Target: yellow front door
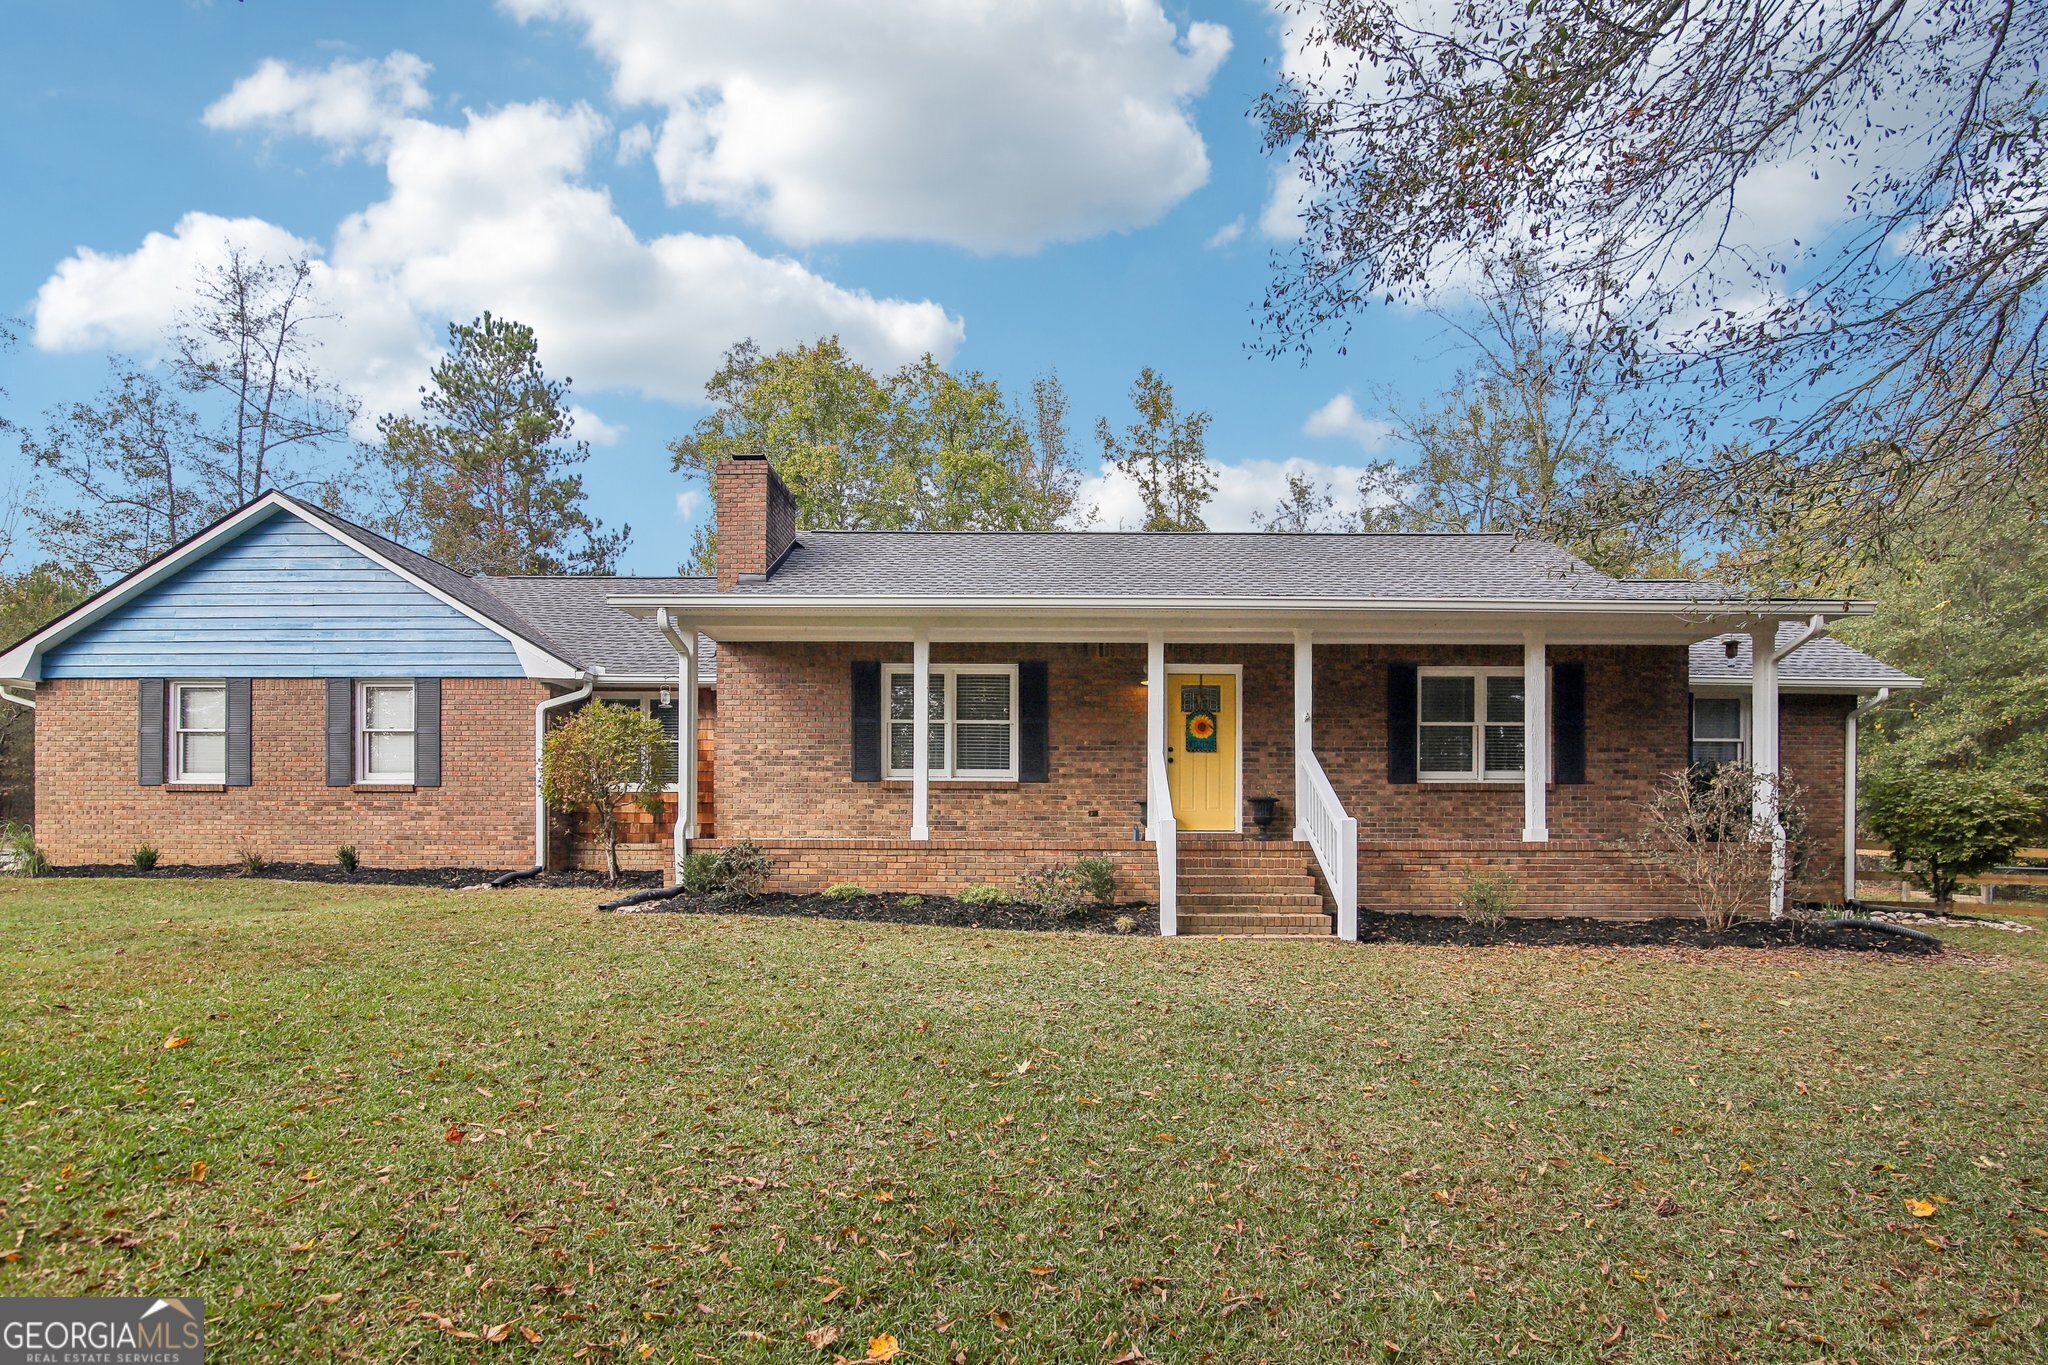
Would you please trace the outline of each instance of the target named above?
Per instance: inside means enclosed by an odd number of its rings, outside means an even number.
[[[1236,831],[1239,827],[1238,762],[1239,742],[1237,678],[1230,672],[1168,672],[1167,762],[1174,817],[1182,831]]]

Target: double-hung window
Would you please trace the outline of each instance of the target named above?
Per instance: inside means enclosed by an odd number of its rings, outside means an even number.
[[[408,784],[415,780],[415,726],[414,685],[408,681],[365,681],[359,683],[356,710],[358,729],[356,750],[358,757],[358,782]]]
[[[940,778],[1004,780],[1017,779],[1017,667],[1012,664],[945,664],[930,666],[925,710],[929,720],[927,755],[929,776]],[[900,665],[886,669],[889,724],[889,777],[903,779],[914,777],[915,720],[915,675],[912,667]]]
[[[653,784],[664,790],[675,790],[677,786],[677,763],[681,716],[680,704],[673,693],[665,692],[659,696],[606,696],[598,698],[599,704],[623,707],[637,711],[661,724],[669,742],[658,752],[656,770],[651,776]]]
[[[221,682],[179,682],[171,684],[170,705],[173,729],[171,748],[173,782],[183,783],[223,784],[226,780],[227,752],[227,714],[226,685]]]
[[[1422,780],[1453,781],[1519,780],[1523,776],[1526,749],[1524,676],[1521,670],[1429,668],[1418,673],[1418,775]]]
[[[1743,701],[1738,697],[1695,697],[1692,702],[1691,761],[1694,766],[1716,766],[1726,763],[1741,763],[1745,758]]]

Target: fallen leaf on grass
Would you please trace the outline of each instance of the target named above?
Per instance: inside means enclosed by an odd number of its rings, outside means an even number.
[[[1927,1200],[1915,1198],[1909,1198],[1905,1200],[1905,1208],[1916,1218],[1931,1218],[1937,1211],[1935,1204]]]
[[[182,1036],[167,1036],[162,1045],[164,1051],[181,1047],[188,1045],[190,1038]]]
[[[894,1336],[886,1333],[871,1338],[868,1344],[867,1362],[874,1362],[878,1365],[883,1362],[893,1361],[901,1352],[900,1344]]]
[[[840,1340],[842,1333],[838,1326],[825,1324],[804,1333],[804,1339],[814,1350],[822,1351],[832,1346]]]

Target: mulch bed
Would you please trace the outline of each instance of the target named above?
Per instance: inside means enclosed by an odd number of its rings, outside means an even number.
[[[263,881],[311,882],[339,885],[381,885],[444,888],[461,888],[485,883],[511,869],[472,868],[402,869],[363,867],[346,874],[336,863],[268,863],[262,872],[249,873],[239,865],[163,865],[145,873],[127,864],[71,866],[53,869],[53,876],[90,878],[163,879],[228,878]],[[624,873],[617,884],[607,883],[601,873],[562,870],[513,883],[511,889],[527,887],[590,889],[624,892],[662,885],[664,877],[657,872]]]
[[[877,894],[842,899],[815,894],[766,893],[746,901],[722,901],[700,896],[685,895],[624,908],[618,913],[738,914],[994,930],[1060,931],[1154,935],[1158,933],[1157,909],[1143,905],[1091,908],[1074,918],[1059,917],[1032,903],[970,904],[949,896]],[[1127,932],[1116,929],[1117,918],[1126,916],[1132,923]]]
[[[1479,926],[1451,916],[1393,915],[1359,911],[1360,942],[1442,946],[1558,946],[1581,947],[1803,948],[1915,955],[1939,954],[1941,947],[1877,931],[1849,928],[1832,930],[1791,919],[1744,921],[1725,931],[1710,931],[1699,921],[1675,916],[1633,921],[1551,917],[1512,918],[1497,926]]]

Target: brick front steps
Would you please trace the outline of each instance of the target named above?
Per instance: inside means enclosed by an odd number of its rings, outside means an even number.
[[[1328,937],[1334,933],[1333,921],[1319,889],[1309,845],[1286,840],[1259,841],[1228,836],[1188,835],[1180,840],[1178,851],[1178,930],[1181,934],[1271,937]]]

